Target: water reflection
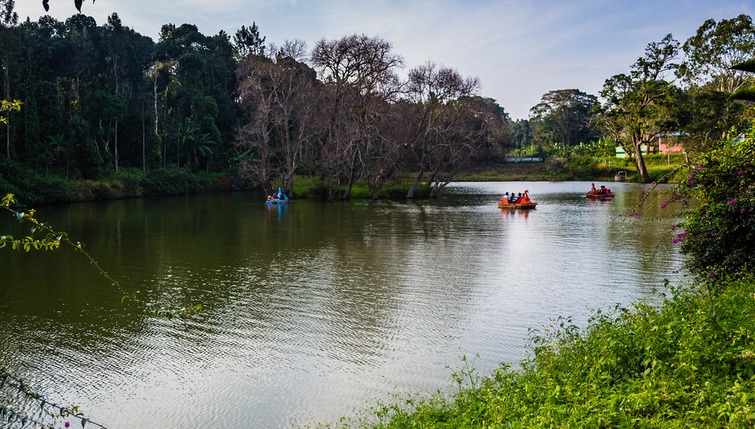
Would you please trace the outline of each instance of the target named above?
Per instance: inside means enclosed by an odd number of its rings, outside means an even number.
[[[91,418],[114,427],[282,427],[290,421],[332,421],[396,390],[446,388],[450,383],[450,367],[458,366],[460,355],[475,356],[480,372],[492,371],[500,362],[514,363],[524,356],[528,329],[542,327],[559,314],[583,324],[592,310],[651,296],[664,277],[672,278],[681,263],[666,216],[655,198],[643,198],[641,185],[611,184],[617,198],[600,202],[583,197],[590,183],[535,183],[525,184],[539,207],[533,211],[501,210],[496,205],[503,192],[523,187],[518,183],[452,184],[446,197],[434,201],[323,203],[299,200],[286,205],[266,206],[260,196],[239,193],[150,199],[42,208],[39,216],[85,242],[99,261],[126,287],[155,304],[202,302],[206,310],[190,321],[148,318],[137,306],[119,305],[119,296],[75,254],[5,254],[0,260],[0,270],[7,274],[0,290],[0,321],[7,327],[0,337],[0,358],[50,397],[81,406]],[[648,216],[626,217],[640,202]]]

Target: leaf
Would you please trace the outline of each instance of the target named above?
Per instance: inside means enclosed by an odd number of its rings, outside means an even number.
[[[731,67],[732,69],[750,72],[755,73],[755,59],[751,59],[736,64]]]
[[[43,0],[42,3],[44,8],[46,12],[49,12],[49,0]]]
[[[75,5],[77,10],[81,13],[81,8],[83,0],[74,0]]]
[[[736,100],[755,101],[755,88],[747,88],[745,89],[741,89],[736,92],[729,97]]]

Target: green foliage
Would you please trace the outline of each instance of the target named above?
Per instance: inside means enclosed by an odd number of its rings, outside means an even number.
[[[695,197],[700,204],[697,208],[689,212],[683,226],[685,231],[680,231],[677,238],[688,257],[688,265],[695,274],[712,278],[748,272],[752,268],[755,245],[755,167],[755,127],[742,141],[732,141],[720,149],[704,154],[697,165],[691,168],[686,179],[680,184],[680,188],[673,198],[682,198]]]
[[[166,168],[152,171],[145,175],[142,186],[146,195],[163,195],[184,194],[189,192],[191,188],[191,172],[185,169],[174,167]]]
[[[144,180],[145,174],[141,169],[133,168],[122,168],[117,177],[116,183],[120,183],[120,185],[115,185],[122,189],[124,196],[139,197],[143,195],[142,182]]]
[[[72,190],[67,181],[57,176],[51,176],[31,175],[24,178],[23,188],[28,191],[27,200],[30,204],[49,203],[61,203],[75,201],[75,194]]]
[[[14,111],[18,112],[21,108],[22,102],[15,100],[0,100],[0,113]],[[7,125],[7,116],[0,116],[0,124],[4,124]]]
[[[590,180],[597,177],[609,177],[613,175],[612,170],[608,167],[606,163],[602,162],[596,158],[589,156],[572,156],[565,162],[563,166],[575,180]]]

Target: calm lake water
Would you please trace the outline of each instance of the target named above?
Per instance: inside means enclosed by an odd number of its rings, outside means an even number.
[[[643,200],[647,186],[609,182],[617,197],[603,202],[585,199],[590,182],[454,183],[443,198],[431,201],[323,203],[299,200],[280,207],[266,207],[259,195],[244,193],[184,196],[38,207],[38,216],[78,240],[125,289],[138,292],[143,301],[163,305],[201,303],[205,310],[188,320],[169,320],[146,316],[137,305],[120,305],[121,295],[78,254],[70,251],[23,253],[0,249],[0,364],[22,377],[32,388],[61,405],[77,404],[86,416],[111,428],[176,428],[283,427],[332,422],[366,408],[394,392],[450,390],[452,372],[462,367],[461,356],[466,356],[480,374],[490,373],[502,363],[516,364],[528,354],[528,329],[544,330],[561,315],[584,327],[593,311],[657,297],[665,278],[675,285],[685,281],[679,249],[673,244],[672,209],[661,209],[656,190]],[[521,192],[526,187],[539,206],[533,211],[505,211],[495,205],[503,192]],[[0,231],[24,233],[7,214]],[[640,203],[640,217],[625,217]]]

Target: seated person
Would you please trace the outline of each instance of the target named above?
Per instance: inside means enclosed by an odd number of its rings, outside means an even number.
[[[531,201],[528,195],[528,190],[525,190],[524,194],[521,198],[520,202],[523,204],[527,204],[531,203]]]

